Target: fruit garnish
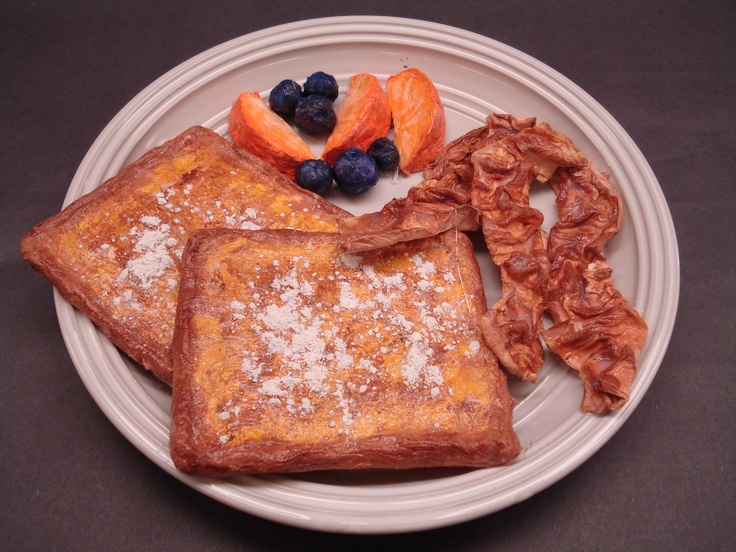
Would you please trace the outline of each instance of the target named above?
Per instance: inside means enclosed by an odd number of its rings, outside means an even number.
[[[398,166],[400,159],[399,152],[393,141],[386,137],[380,137],[373,141],[366,151],[372,157],[378,166],[380,170],[385,172],[393,170]]]
[[[325,97],[331,101],[335,101],[339,94],[339,86],[334,76],[318,70],[307,78],[303,87],[304,95],[317,95]]]
[[[312,95],[302,98],[297,104],[294,116],[294,121],[298,129],[310,135],[326,134],[331,132],[334,128],[337,120],[335,112],[331,102],[326,97],[318,95]]]
[[[257,92],[243,92],[234,103],[230,112],[229,125],[229,131],[234,144],[249,151],[272,165],[285,175],[294,180],[297,165],[301,162],[315,157],[306,143],[279,115],[273,112]]]
[[[406,175],[423,170],[428,163],[436,157],[444,146],[446,127],[445,113],[435,86],[426,74],[415,68],[409,68],[387,79],[386,91],[392,114],[397,147],[400,154],[399,169]]]
[[[374,160],[365,152],[357,148],[350,148],[339,155],[333,166],[334,175],[334,179],[340,189],[346,193],[353,195],[364,193],[377,183],[380,175],[380,171]]]
[[[302,162],[297,166],[295,176],[296,183],[303,188],[319,194],[323,194],[331,188],[333,183],[334,175],[332,167],[325,161],[318,159],[310,159]]]
[[[345,96],[337,111],[337,123],[326,143],[322,158],[330,163],[334,163],[340,153],[351,147],[356,147],[365,151],[375,139],[386,136],[391,126],[391,112],[386,94],[375,76],[365,73],[353,75],[350,79],[350,84]]]
[[[303,95],[301,86],[294,80],[287,79],[282,81],[273,88],[269,95],[269,105],[271,109],[283,117],[293,117],[298,102],[302,99]]]

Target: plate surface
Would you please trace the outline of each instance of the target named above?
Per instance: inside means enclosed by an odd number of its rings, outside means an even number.
[[[382,17],[338,17],[299,22],[252,33],[202,53],[164,75],[136,96],[106,127],[81,163],[67,194],[65,205],[85,194],[151,148],[195,125],[205,125],[226,136],[229,107],[241,91],[260,91],[265,97],[272,86],[287,77],[301,82],[317,69],[335,75],[344,93],[350,75],[358,71],[374,73],[381,81],[409,66],[419,67],[436,83],[448,117],[448,141],[482,124],[487,114],[496,110],[521,117],[534,116],[567,135],[600,168],[609,173],[624,202],[625,216],[622,230],[605,249],[617,286],[647,321],[651,328],[628,404],[607,416],[584,415],[579,408],[583,388],[575,373],[549,354],[536,386],[511,379],[511,390],[517,401],[513,421],[525,451],[512,465],[484,470],[431,470],[389,473],[321,473],[287,476],[246,476],[227,481],[193,478],[176,471],[168,453],[170,395],[167,389],[126,358],[82,315],[56,294],[55,300],[62,333],[74,363],[89,392],[110,420],[139,450],[167,472],[206,495],[245,512],[290,525],[325,531],[357,533],[391,533],[435,528],[476,518],[522,501],[559,480],[589,458],[617,431],[639,403],[659,368],[673,329],[679,291],[679,263],[675,232],[663,194],[649,166],[629,136],[597,102],[563,76],[533,58],[493,40],[463,30],[416,20]],[[336,193],[328,198],[355,214],[379,210],[390,198],[403,195],[420,177],[385,178],[365,196],[347,198]],[[477,251],[490,304],[500,295],[500,281],[487,253],[480,246]],[[542,187],[533,190],[531,203],[546,215],[546,229],[555,222],[554,193]],[[322,150],[320,140],[311,140],[315,154]]]

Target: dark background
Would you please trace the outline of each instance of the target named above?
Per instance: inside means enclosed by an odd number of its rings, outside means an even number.
[[[518,1],[460,2],[360,1],[322,2],[288,1],[68,2],[0,1],[0,165],[1,289],[0,359],[0,550],[365,550],[409,548],[417,550],[736,550],[734,402],[736,350],[735,194],[736,6],[733,1]],[[58,210],[78,165],[98,134],[123,106],[154,79],[192,56],[225,41],[270,26],[313,17],[371,14],[411,17],[453,25],[504,42],[557,69],[597,99],[624,127],[648,159],[668,201],[678,235],[682,283],[678,316],[668,352],[648,393],[623,428],[588,462],[557,484],[516,506],[465,524],[421,533],[370,537],[326,534],[283,526],[241,513],[201,495],[160,470],[118,433],[89,396],[68,357],[57,323],[50,285],[33,273],[17,252],[21,235]]]

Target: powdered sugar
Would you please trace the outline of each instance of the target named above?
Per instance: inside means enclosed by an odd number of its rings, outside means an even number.
[[[127,262],[125,268],[120,274],[118,279],[123,280],[130,278],[137,282],[141,289],[150,289],[154,281],[166,273],[174,264],[171,249],[179,245],[179,241],[170,235],[171,225],[162,223],[160,218],[153,216],[142,216],[141,221],[146,227],[141,231],[135,226],[128,232],[136,242],[133,248],[134,255]]]
[[[423,259],[421,255],[417,254],[411,257],[410,260],[416,267],[417,273],[421,278],[425,279],[431,277],[435,273],[436,269],[435,265],[429,261]]]
[[[335,308],[344,309],[357,309],[361,307],[361,302],[352,290],[351,284],[348,282],[339,282],[340,290],[339,305]]]
[[[402,374],[407,385],[411,387],[417,387],[421,382],[432,388],[445,382],[439,367],[431,362],[432,351],[425,340],[426,336],[422,333],[418,332],[414,332],[408,337],[409,347],[405,360],[401,368]]]
[[[456,290],[444,295],[454,277],[439,276],[448,286],[433,287],[441,270],[421,253],[410,256],[411,270],[399,271],[390,262],[372,263],[361,254],[343,254],[338,256],[328,275],[324,275],[325,266],[313,267],[309,258],[298,255],[271,257],[261,254],[249,263],[249,273],[254,280],[243,284],[243,289],[256,289],[229,303],[229,318],[236,324],[247,319],[249,326],[231,330],[234,334],[245,330],[254,341],[241,355],[241,373],[269,408],[279,408],[292,417],[313,416],[329,407],[329,425],[337,434],[349,436],[355,427],[363,398],[388,387],[399,393],[399,386],[419,401],[435,401],[454,395],[444,378],[442,359],[463,344],[466,354],[476,354],[477,348],[467,346],[467,332],[476,330],[458,321],[463,303]]]

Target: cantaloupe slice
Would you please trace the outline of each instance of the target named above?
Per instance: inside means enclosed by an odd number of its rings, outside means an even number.
[[[271,109],[257,92],[244,92],[237,98],[232,107],[229,120],[229,130],[232,140],[235,145],[243,148],[272,165],[285,175],[294,180],[297,165],[301,162],[315,157],[306,142],[294,131],[289,124]]]
[[[435,86],[426,74],[415,68],[409,68],[387,79],[386,91],[393,119],[396,146],[400,154],[399,169],[407,175],[424,169],[427,164],[439,154],[444,145],[446,130],[445,113]]]
[[[340,154],[347,149],[354,147],[366,150],[375,139],[386,136],[391,128],[391,112],[386,94],[377,78],[373,74],[362,73],[351,76],[349,87],[344,99],[337,111],[337,124],[328,138],[322,158],[332,165]]]

